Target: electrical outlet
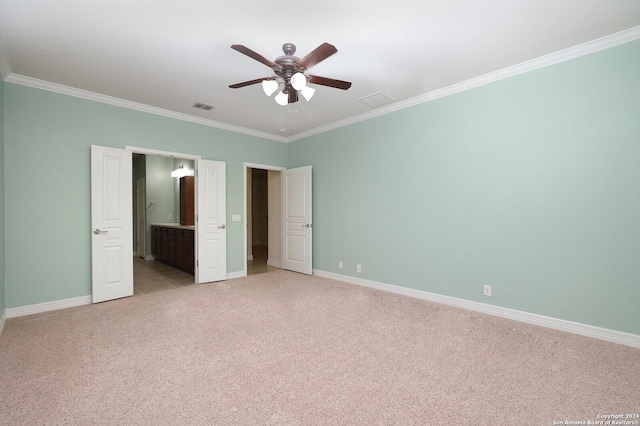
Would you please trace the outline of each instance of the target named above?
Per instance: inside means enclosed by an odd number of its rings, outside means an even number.
[[[342,270],[344,266],[342,261],[339,261],[338,263],[338,267],[341,271]]]
[[[490,285],[484,285],[484,296],[491,296],[492,294],[492,289]]]
[[[356,266],[356,270],[359,274],[360,273],[362,272],[362,268],[360,264],[357,264]]]

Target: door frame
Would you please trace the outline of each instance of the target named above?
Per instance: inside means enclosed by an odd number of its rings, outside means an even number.
[[[146,260],[147,259],[146,252],[146,234],[147,236],[146,227],[147,222],[146,219],[146,177],[135,179],[136,185],[136,201],[135,225],[136,247],[135,256],[140,257]],[[140,237],[141,230],[140,229],[140,222],[139,217],[142,213],[142,240]],[[140,185],[144,188],[141,190]],[[140,211],[142,207],[142,212]]]
[[[247,174],[250,169],[260,169],[281,172],[287,169],[286,167],[268,165],[244,162],[243,165],[243,221],[243,256],[244,260],[243,265],[244,265],[243,276],[247,276],[248,270],[247,258],[248,248],[247,242],[248,236],[248,225],[247,216],[248,212],[247,205]]]
[[[202,159],[200,155],[188,154],[146,148],[131,146],[126,145],[124,149],[132,152],[132,154],[138,154],[159,156],[179,159],[194,160],[200,160]],[[194,231],[197,238],[198,226],[196,221]],[[131,216],[129,220],[134,221],[133,209],[130,213]],[[196,282],[196,275],[194,272],[194,282]],[[132,185],[134,184],[134,180],[132,175]],[[146,220],[145,225],[146,227]],[[145,233],[146,235],[146,228]],[[195,244],[195,238],[194,241]]]

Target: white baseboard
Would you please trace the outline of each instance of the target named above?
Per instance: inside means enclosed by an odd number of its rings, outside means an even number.
[[[318,276],[393,293],[444,304],[518,321],[602,340],[633,347],[640,348],[640,335],[623,332],[550,317],[530,313],[481,303],[404,287],[348,276],[320,270],[314,270],[313,273]]]
[[[6,310],[5,308],[2,312],[2,313],[0,316],[0,336],[2,333],[3,329],[6,322]]]
[[[13,308],[6,308],[6,314],[7,318],[12,318],[35,314],[78,306],[90,304],[92,303],[92,295],[85,296],[67,299],[49,302]]]
[[[267,259],[267,265],[269,266],[278,267],[276,268],[281,268],[281,263],[280,261],[270,260],[272,259]]]
[[[247,260],[250,261],[254,259],[252,258],[254,258],[252,254],[247,256]]]
[[[147,255],[144,259],[148,261],[155,260],[155,257],[152,255]]]

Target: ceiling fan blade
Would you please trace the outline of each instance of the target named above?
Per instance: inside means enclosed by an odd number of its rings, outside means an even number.
[[[294,103],[298,101],[298,91],[290,87],[288,93],[288,102],[289,104]]]
[[[351,82],[328,78],[314,75],[310,75],[308,82],[311,83],[330,87],[346,90],[350,88],[352,84]]]
[[[335,46],[325,42],[314,50],[298,61],[297,60],[297,65],[305,69],[310,68],[320,62],[337,52]]]
[[[279,65],[278,65],[252,50],[242,45],[234,44],[231,48],[252,58],[258,61],[271,68],[279,68]]]
[[[275,78],[269,77],[262,77],[264,78],[260,78],[253,80],[243,82],[234,84],[233,85],[229,85],[229,88],[233,88],[234,89],[243,87],[259,83],[265,80],[272,80]]]

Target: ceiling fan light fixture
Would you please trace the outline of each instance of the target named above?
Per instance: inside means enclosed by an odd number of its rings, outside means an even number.
[[[300,91],[300,92],[307,102],[310,101],[314,94],[316,90],[308,86],[304,86]]]
[[[278,88],[279,86],[277,81],[275,80],[263,80],[262,82],[262,86],[263,90],[267,96],[271,96]]]
[[[298,102],[300,94],[309,102],[314,95],[315,89],[309,87],[308,83],[345,90],[351,88],[351,82],[313,75],[308,77],[303,73],[308,69],[318,64],[337,52],[335,46],[325,42],[312,51],[301,59],[295,56],[296,46],[291,43],[284,43],[283,48],[284,55],[277,58],[272,62],[256,52],[242,45],[237,44],[231,45],[231,48],[267,66],[275,73],[275,77],[264,77],[229,85],[229,88],[235,89],[261,83],[266,96],[270,96],[281,88],[283,89],[273,98],[278,104],[284,106]]]
[[[286,106],[288,103],[288,95],[282,91],[274,98],[276,102],[277,103],[282,106]]]
[[[302,90],[306,85],[306,78],[304,74],[299,72],[297,72],[291,77],[290,82],[292,87],[296,90]]]

